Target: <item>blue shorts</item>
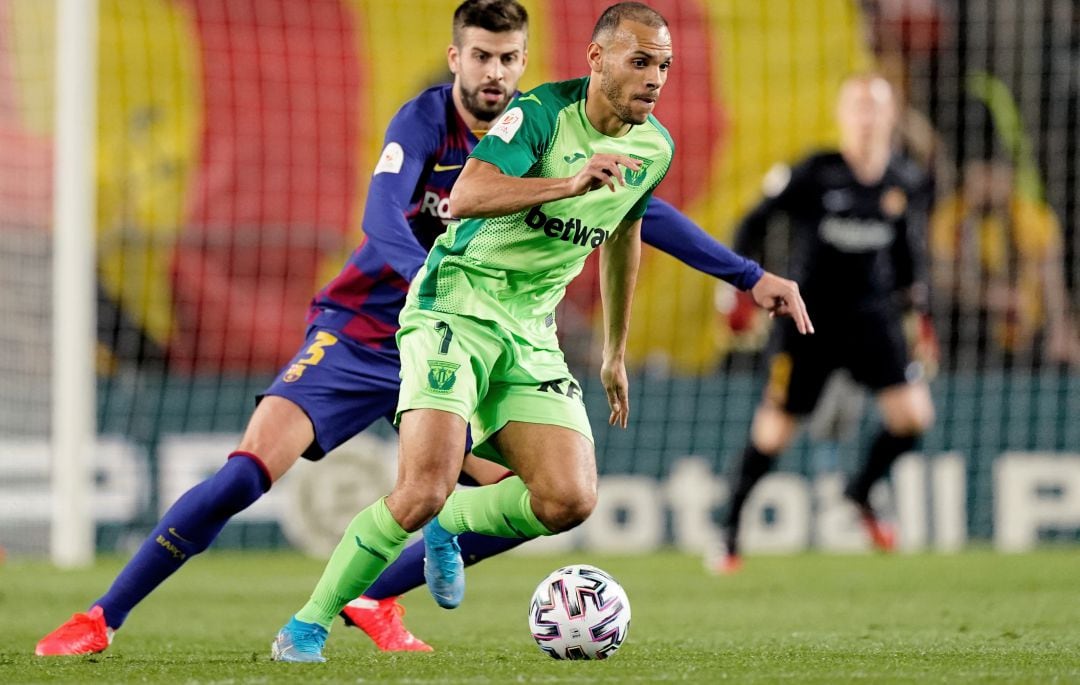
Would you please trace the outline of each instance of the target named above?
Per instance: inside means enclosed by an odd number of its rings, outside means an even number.
[[[336,330],[312,326],[308,329],[305,345],[257,400],[267,395],[283,397],[298,405],[308,416],[314,428],[315,439],[302,456],[313,461],[321,459],[327,453],[367,428],[380,418],[393,422],[400,386],[400,360],[396,350],[377,350],[361,345]]]

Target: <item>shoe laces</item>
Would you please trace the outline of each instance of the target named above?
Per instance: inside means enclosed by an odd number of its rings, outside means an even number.
[[[292,643],[299,651],[306,652],[319,652],[325,640],[326,632],[322,627],[316,624],[309,625],[295,624],[290,629],[290,636]]]
[[[444,539],[438,541],[433,550],[443,563],[449,562],[454,563],[461,557],[460,546],[457,537],[448,533]]]
[[[104,626],[103,611],[95,605],[89,612],[75,614],[65,623],[56,630],[50,637],[54,639],[61,639],[68,641],[90,642],[96,639],[99,633],[103,633],[107,641],[111,643],[112,631]]]
[[[377,609],[375,610],[381,620],[378,623],[378,631],[381,636],[392,636],[396,634],[405,633],[409,632],[405,629],[402,619],[406,612],[405,607],[397,602],[397,597],[381,600]]]

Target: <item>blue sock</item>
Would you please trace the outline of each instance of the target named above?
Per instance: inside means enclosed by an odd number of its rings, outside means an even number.
[[[406,548],[394,563],[390,565],[364,593],[365,598],[382,599],[402,595],[410,590],[425,584],[423,572],[424,544],[413,544]],[[518,546],[528,540],[520,538],[503,538],[468,532],[459,535],[458,540],[465,565],[469,566]]]
[[[157,586],[181,567],[190,557],[203,551],[211,544],[231,517],[254,503],[270,486],[269,474],[261,461],[254,455],[242,452],[233,452],[223,467],[214,475],[183,494],[164,515],[147,539],[119,574],[106,594],[92,604],[102,606],[107,626],[115,629],[120,627],[133,607],[153,591]]]

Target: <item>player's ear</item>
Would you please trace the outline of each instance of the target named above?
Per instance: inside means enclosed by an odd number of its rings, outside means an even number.
[[[603,47],[597,43],[593,42],[589,44],[587,51],[587,59],[591,69],[595,73],[602,73],[602,67]]]
[[[449,71],[456,76],[458,71],[457,66],[459,55],[458,47],[452,43],[447,47],[447,58]]]

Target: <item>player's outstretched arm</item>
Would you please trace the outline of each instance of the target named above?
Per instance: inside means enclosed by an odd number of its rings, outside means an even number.
[[[739,290],[748,291],[763,276],[764,270],[756,262],[738,254],[721,243],[668,202],[656,197],[651,197],[642,222],[642,242],[662,251],[697,270],[728,282]]]
[[[601,293],[605,324],[605,338],[601,376],[611,411],[608,424],[626,427],[629,413],[628,382],[625,366],[625,351],[629,328],[630,314],[640,255],[640,237],[641,220],[623,221],[600,250]]]
[[[578,196],[605,186],[614,191],[617,184],[625,184],[620,166],[636,170],[641,166],[639,161],[623,155],[597,154],[588,160],[581,171],[573,177],[561,178],[526,178],[503,173],[496,165],[474,158],[468,160],[450,194],[450,211],[457,218],[480,218],[504,216],[547,202]]]
[[[814,331],[796,283],[764,271],[757,263],[736,253],[717,241],[700,227],[670,204],[654,197],[650,201],[642,223],[642,241],[673,256],[693,268],[726,281],[740,290],[749,292],[756,305],[767,309],[772,316],[791,316],[800,332],[804,334]]]

